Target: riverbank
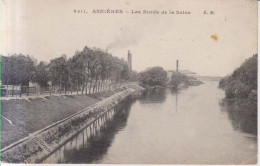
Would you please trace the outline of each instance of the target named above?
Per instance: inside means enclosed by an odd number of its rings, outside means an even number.
[[[127,96],[143,88],[136,83],[132,83],[123,86],[115,90],[89,95],[69,96],[38,98],[40,99],[14,100],[2,101],[2,144],[4,148],[2,150],[2,160],[8,162],[27,162],[32,163],[36,162],[53,151],[65,141],[77,133],[78,130],[93,122],[97,116],[99,116],[104,113],[108,109]]]

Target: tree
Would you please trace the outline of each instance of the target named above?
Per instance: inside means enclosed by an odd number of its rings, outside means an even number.
[[[48,85],[48,81],[50,80],[48,71],[47,67],[48,69],[48,65],[46,63],[42,62],[40,62],[36,67],[35,71],[34,80],[33,78],[34,82],[36,82],[42,87],[47,87]]]
[[[27,55],[27,56],[20,54],[19,55],[15,54],[8,57],[1,56],[1,73],[2,75],[1,80],[3,84],[22,85],[28,86],[29,85],[29,81],[31,81],[34,74],[35,68],[35,61],[32,60],[34,59]]]
[[[140,73],[139,74],[139,81],[146,85],[153,86],[164,86],[166,84],[167,80],[167,72],[161,67],[152,67],[154,68],[150,68],[145,71],[144,71]]]
[[[60,89],[65,88],[65,92],[66,90],[69,78],[68,68],[68,64],[66,58],[67,57],[63,55],[62,57],[56,58],[52,60],[51,61],[49,65],[49,69],[50,77],[51,80],[53,85],[59,85]]]
[[[89,77],[88,66],[89,61],[87,55],[83,54],[83,52],[77,51],[73,57],[69,59],[69,63],[68,61],[69,67],[70,79],[70,83],[78,85],[77,86],[77,93],[79,89],[80,86],[81,88],[81,93],[83,94],[87,82]]]
[[[12,72],[10,61],[10,59],[11,58],[7,57],[1,55],[1,80],[2,84],[6,84],[8,85],[10,83],[12,75],[14,74],[10,72]]]
[[[234,98],[238,99],[245,98],[243,99],[249,98],[256,102],[257,98],[257,95],[255,95],[255,92],[257,92],[257,62],[258,56],[259,55],[255,54],[244,62],[240,67],[235,70],[232,74],[221,79],[219,83],[219,88],[225,90],[226,98],[230,98],[228,99]]]

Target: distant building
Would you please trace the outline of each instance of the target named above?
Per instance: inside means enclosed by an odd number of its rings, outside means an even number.
[[[128,50],[128,62],[127,60],[129,68],[132,70],[132,53],[131,55],[130,50]]]
[[[171,77],[173,73],[177,72],[191,77],[192,76],[193,76],[197,73],[187,70],[179,70],[179,60],[176,60],[176,70],[168,70],[167,73],[167,77],[169,81],[171,81]]]
[[[167,73],[167,77],[170,82],[171,80],[171,78],[172,74],[176,72],[187,75],[188,76],[193,76],[197,73],[187,70],[177,70],[179,71],[173,70],[168,70]]]
[[[187,70],[179,70],[179,73],[189,75],[193,75],[197,73]]]

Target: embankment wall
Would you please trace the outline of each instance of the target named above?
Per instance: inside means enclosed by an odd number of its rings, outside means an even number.
[[[91,106],[84,109],[64,119],[42,129],[8,146],[1,150],[1,157],[3,162],[14,163],[37,163],[41,161],[47,157],[53,152],[77,134],[82,130],[93,123],[99,117],[103,115],[107,111],[115,106],[115,105],[128,96],[133,94],[138,93],[144,89],[137,84],[132,84],[125,86],[121,87],[119,91],[111,96],[104,99]]]

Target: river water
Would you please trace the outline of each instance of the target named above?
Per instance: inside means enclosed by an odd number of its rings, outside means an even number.
[[[162,89],[156,89],[151,91],[147,91],[137,99],[129,99],[111,111],[108,120],[102,121],[93,129],[87,128],[46,159],[43,163],[130,163],[147,164],[151,163],[156,164],[247,164],[256,162],[257,150],[256,121],[251,115],[245,116],[239,108],[233,104],[223,104],[224,92],[217,88],[219,82],[215,81],[204,81],[205,84],[180,90]]]

